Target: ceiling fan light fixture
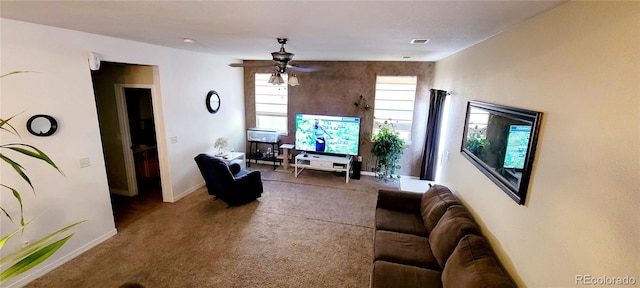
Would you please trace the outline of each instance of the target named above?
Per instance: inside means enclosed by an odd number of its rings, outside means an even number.
[[[296,74],[292,74],[288,79],[288,84],[291,86],[296,86],[300,85],[299,80]]]
[[[277,73],[276,75],[275,84],[278,85],[284,84],[284,80],[283,79],[281,76],[281,74]]]
[[[280,73],[276,73],[274,72],[270,78],[268,82],[269,83],[275,85],[279,85],[284,84],[284,81]]]
[[[281,46],[279,51],[273,52],[271,53],[272,59],[272,64],[247,62],[239,63],[232,63],[228,66],[235,67],[266,67],[270,66],[276,68],[272,71],[277,74],[285,74],[289,68],[295,71],[300,72],[312,72],[320,70],[318,66],[314,67],[302,67],[295,65],[290,64],[294,55],[294,53],[287,52],[284,47],[287,42],[287,38],[277,38],[278,42]],[[268,83],[274,83],[275,79],[270,79]],[[274,78],[278,75],[273,75]]]

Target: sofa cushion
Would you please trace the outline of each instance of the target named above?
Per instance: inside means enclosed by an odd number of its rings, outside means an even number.
[[[375,232],[374,245],[374,260],[380,260],[431,269],[441,270],[439,265],[432,253],[427,238],[415,235],[379,230]]]
[[[385,189],[378,189],[378,197],[376,205],[376,208],[381,208],[389,210],[401,211],[411,213],[419,213],[420,209],[421,201],[423,193],[419,193],[406,191]]]
[[[437,271],[406,265],[382,261],[374,261],[373,270],[371,280],[371,287],[380,288],[415,287],[442,287],[441,277],[441,273]]]
[[[423,194],[421,201],[421,206],[420,211],[426,231],[430,233],[436,225],[439,220],[449,207],[453,205],[462,205],[446,186],[438,185],[433,185],[428,191]]]
[[[447,260],[454,250],[462,237],[468,234],[473,234],[480,235],[480,230],[479,228],[465,207],[458,205],[454,205],[449,207],[432,231],[429,237],[429,241],[432,252],[441,267],[444,267]]]
[[[516,287],[499,265],[491,250],[490,246],[485,239],[481,236],[469,234],[462,238],[446,263],[442,275],[442,281],[443,287],[476,287],[480,288],[484,287],[489,288]]]
[[[375,228],[378,230],[383,230],[411,234],[421,236],[428,236],[422,221],[422,218],[419,214],[379,208],[377,207],[375,217]]]

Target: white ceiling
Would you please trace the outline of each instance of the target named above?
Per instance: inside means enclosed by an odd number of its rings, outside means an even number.
[[[278,50],[277,37],[289,38],[286,50],[295,54],[294,60],[380,61],[436,61],[484,40],[515,25],[560,5],[566,1],[201,1],[1,1],[0,12],[1,17],[121,38],[165,46],[250,60],[266,60],[271,58],[269,53]],[[415,38],[431,38],[427,45],[413,45],[408,43]],[[194,44],[183,43],[182,38],[191,38],[195,40]]]

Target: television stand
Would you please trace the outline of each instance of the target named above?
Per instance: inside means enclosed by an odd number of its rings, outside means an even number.
[[[295,158],[295,177],[299,176],[305,168],[316,170],[331,171],[341,172],[345,172],[345,182],[348,183],[349,181],[349,172],[351,168],[352,162],[352,156],[332,156],[326,155],[316,154],[300,153]]]

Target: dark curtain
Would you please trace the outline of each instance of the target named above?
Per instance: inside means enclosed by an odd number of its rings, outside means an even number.
[[[435,176],[437,161],[439,141],[440,130],[442,119],[443,108],[447,92],[442,90],[430,89],[430,98],[428,119],[427,124],[426,137],[420,175],[421,180],[434,180]]]

